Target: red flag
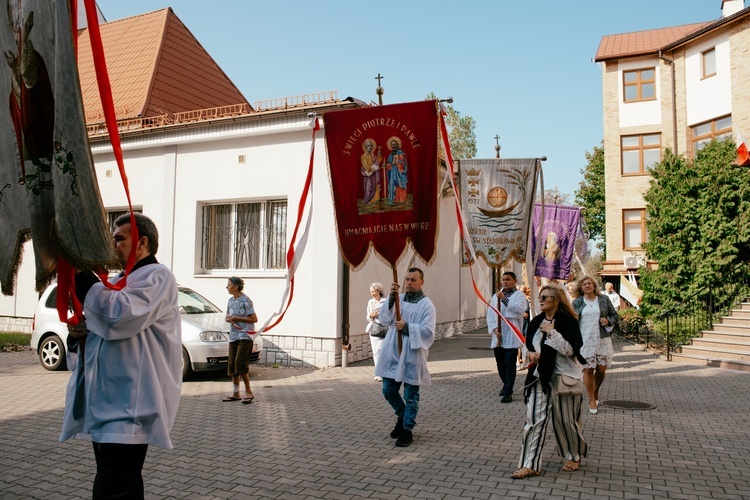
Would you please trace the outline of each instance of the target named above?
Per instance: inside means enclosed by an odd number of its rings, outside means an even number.
[[[438,108],[436,100],[329,112],[324,115],[326,139],[333,199],[335,208],[339,243],[344,260],[353,268],[359,267],[367,258],[370,245],[391,265],[395,265],[405,249],[407,240],[411,240],[415,250],[426,263],[433,259],[436,244],[437,210],[437,170]]]
[[[748,149],[748,145],[747,141],[742,136],[738,134],[737,142],[738,146],[737,150],[738,152],[737,164],[741,166],[746,166],[750,165],[750,153]]]

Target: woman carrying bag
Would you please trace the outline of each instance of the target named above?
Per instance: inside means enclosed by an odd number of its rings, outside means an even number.
[[[544,446],[547,425],[551,417],[559,455],[567,461],[561,470],[570,472],[578,470],[581,458],[587,455],[587,444],[582,432],[582,374],[579,362],[585,362],[580,353],[582,342],[577,316],[572,309],[564,289],[553,285],[547,285],[541,288],[539,298],[541,313],[532,319],[529,325],[526,343],[530,363],[524,389],[525,401],[527,405],[526,419],[522,439],[522,452],[519,462],[519,469],[511,475],[515,480],[540,475],[542,450]]]
[[[367,325],[365,330],[370,336],[374,365],[377,366],[377,362],[387,330],[387,327],[380,323],[379,316],[380,310],[387,297],[384,297],[382,284],[378,283],[372,283],[369,288],[372,298],[368,301],[367,310]],[[383,382],[381,377],[375,376],[374,379],[377,382]]]
[[[578,297],[573,302],[572,306],[579,319],[583,345],[580,352],[586,361],[583,367],[583,379],[589,399],[589,413],[598,414],[599,392],[604,379],[606,370],[611,364],[614,354],[613,344],[610,336],[612,330],[618,319],[618,314],[608,297],[600,293],[599,286],[593,278],[587,276],[579,280],[577,287]]]

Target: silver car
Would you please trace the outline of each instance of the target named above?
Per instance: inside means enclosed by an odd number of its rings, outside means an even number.
[[[183,379],[187,379],[194,371],[226,370],[228,356],[229,326],[222,311],[204,297],[188,287],[178,287],[178,303],[182,318],[182,331]],[[48,370],[63,370],[67,368],[66,357],[66,343],[68,332],[66,324],[59,320],[56,305],[56,284],[52,284],[43,292],[36,308],[30,345],[38,354],[40,364]],[[257,336],[253,346],[253,352],[250,358],[250,363],[257,363],[262,349],[262,338]]]

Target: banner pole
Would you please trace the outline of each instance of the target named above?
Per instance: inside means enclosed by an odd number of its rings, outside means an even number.
[[[395,307],[396,321],[400,321],[401,319],[399,296],[396,292],[395,301]],[[402,336],[400,331],[396,329],[398,344],[398,353],[400,357],[402,349]],[[398,283],[398,277],[396,265],[392,265],[392,266],[393,283]]]

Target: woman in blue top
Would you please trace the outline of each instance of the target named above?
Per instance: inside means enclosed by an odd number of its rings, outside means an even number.
[[[229,277],[226,289],[231,296],[228,302],[227,308],[226,321],[231,324],[228,363],[228,375],[232,377],[233,389],[232,395],[222,399],[226,402],[242,400],[243,404],[249,404],[255,399],[250,386],[249,377],[249,358],[252,352],[253,342],[252,338],[255,331],[255,324],[258,320],[251,300],[242,292],[244,288],[244,280],[238,277]],[[245,390],[245,397],[241,399],[239,383],[241,377],[244,382]]]

